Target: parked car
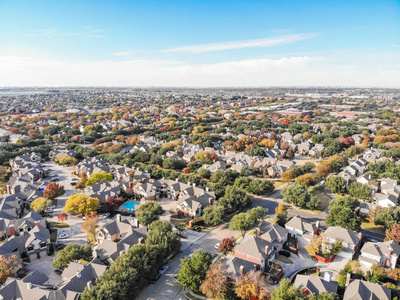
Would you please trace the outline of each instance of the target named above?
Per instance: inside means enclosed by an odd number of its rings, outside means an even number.
[[[285,250],[281,250],[280,252],[279,250],[279,255],[281,255],[286,257],[290,257],[291,255],[291,253],[289,251]]]
[[[379,240],[374,238],[372,238],[367,239],[371,242],[377,243],[382,241]]]
[[[53,212],[53,208],[49,208],[51,207],[48,208],[43,212],[48,213],[52,213]]]
[[[53,209],[56,208],[56,205],[51,205],[47,208]]]
[[[53,177],[51,180],[51,182],[58,182],[59,180],[59,178],[57,177]]]
[[[63,232],[59,234],[58,238],[61,239],[65,239],[69,237],[69,235],[67,233]]]
[[[168,270],[169,266],[167,265],[163,266],[159,271],[160,274],[162,274],[166,272]]]
[[[55,244],[55,247],[57,251],[59,251],[63,249],[68,245],[65,244]]]
[[[155,278],[151,279],[150,282],[152,284],[156,283],[156,281],[160,278],[162,274],[160,273],[158,273]]]
[[[103,215],[103,218],[109,218],[110,217],[110,213],[107,213]]]
[[[217,249],[218,250],[221,243],[220,241],[219,243],[215,244],[215,249]]]

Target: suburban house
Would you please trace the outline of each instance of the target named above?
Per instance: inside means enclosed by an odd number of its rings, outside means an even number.
[[[287,240],[288,230],[281,226],[275,223],[270,223],[264,220],[256,230],[256,236],[259,237],[264,240],[267,241],[273,245],[273,249],[278,252],[283,249],[283,245]]]
[[[387,300],[391,300],[391,290],[379,284],[369,282],[357,279],[351,281],[348,276],[348,281],[350,281],[346,286],[346,289],[342,300],[359,300],[372,299]]]
[[[121,194],[121,189],[117,182],[115,181],[110,182],[106,180],[102,180],[104,181],[94,183],[90,186],[85,187],[84,192],[84,194],[90,197],[96,198],[100,200],[101,203],[104,203],[110,197],[117,197]]]
[[[249,262],[255,264],[259,269],[263,270],[267,270],[271,261],[275,259],[275,252],[273,244],[261,238],[256,235],[249,235],[244,238],[240,244],[236,246],[233,252],[233,256]]]
[[[318,296],[320,294],[324,292],[333,293],[337,294],[338,284],[338,283],[334,281],[328,281],[316,276],[311,276],[298,274],[295,279],[294,284],[295,287],[301,290],[303,294],[307,295],[313,293]]]
[[[117,214],[116,219],[101,225],[97,231],[97,241],[98,245],[94,247],[93,253],[93,257],[96,257],[106,264],[112,264],[118,256],[126,252],[133,245],[143,243],[147,236],[147,228],[143,227],[139,227],[138,220],[135,218],[126,218],[122,219],[121,215]]]
[[[48,250],[48,246],[50,245],[50,235],[49,230],[41,226],[35,226],[32,230],[19,236],[11,236],[5,243],[0,246],[0,255],[15,254],[22,259],[30,259],[32,255],[36,254],[37,258],[40,258],[40,253]]]
[[[328,242],[333,244],[337,241],[342,241],[342,250],[336,255],[345,258],[352,260],[355,253],[361,247],[362,234],[357,232],[342,228],[343,227],[330,226],[323,234],[324,240]]]
[[[370,242],[365,243],[361,249],[361,253],[359,259],[360,263],[366,267],[370,267],[375,264],[379,264],[383,267],[391,269],[395,269],[400,255],[400,247],[398,243],[392,240],[389,241],[376,243]]]
[[[309,241],[310,240],[311,240],[313,235],[315,235],[319,234],[319,223],[318,221],[314,222],[310,220],[302,218],[301,217],[297,215],[290,220],[285,224],[285,228],[288,230],[290,235],[296,236],[300,236],[304,238]]]

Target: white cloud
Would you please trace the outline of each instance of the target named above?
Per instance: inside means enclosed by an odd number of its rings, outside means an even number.
[[[390,46],[397,48],[400,48],[400,45],[398,44],[391,44]]]
[[[129,51],[122,51],[120,52],[112,53],[113,56],[126,56],[131,54],[131,52]]]
[[[227,50],[247,48],[262,47],[270,47],[279,45],[290,44],[296,42],[301,41],[312,38],[316,36],[316,34],[310,33],[306,33],[304,34],[288,35],[271,38],[258,39],[237,41],[216,43],[197,45],[179,47],[161,50],[161,52],[187,52],[196,54],[201,53]]]
[[[285,57],[277,59],[252,59],[211,64],[187,64],[177,61],[150,60],[100,61],[80,63],[75,63],[49,60],[43,58],[8,56],[0,56],[0,83],[4,86],[194,86],[210,87],[221,86],[236,86],[241,87],[264,86],[364,86],[399,87],[400,79],[400,69],[395,65],[389,67],[376,69],[363,69],[357,65],[332,63],[331,58],[302,56],[296,57]]]

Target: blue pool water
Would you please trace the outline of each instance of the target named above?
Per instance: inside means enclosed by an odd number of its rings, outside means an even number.
[[[128,200],[125,204],[120,207],[120,208],[124,209],[128,209],[129,211],[133,211],[135,206],[140,204],[139,202],[129,201]]]

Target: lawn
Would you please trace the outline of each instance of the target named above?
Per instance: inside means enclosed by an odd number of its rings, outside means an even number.
[[[317,198],[320,202],[320,211],[324,211],[329,205],[329,203],[331,200],[331,199],[327,194],[324,186],[320,186],[315,188],[314,188],[309,192],[311,196],[313,196]],[[315,211],[316,213],[320,213],[321,212]]]
[[[293,264],[293,261],[292,261],[288,258],[282,255],[278,255],[280,254],[276,255],[276,259],[286,264]]]
[[[274,181],[273,182],[275,189],[277,189],[287,183],[279,180],[276,180]]]
[[[369,219],[365,219],[367,220],[365,221],[361,224],[361,228],[366,229],[377,232],[382,233],[384,234],[385,232],[384,227],[381,225],[376,225],[373,221],[372,223]]]
[[[68,227],[70,226],[66,223],[58,222],[49,222],[48,224],[50,229],[51,228],[63,228]]]

